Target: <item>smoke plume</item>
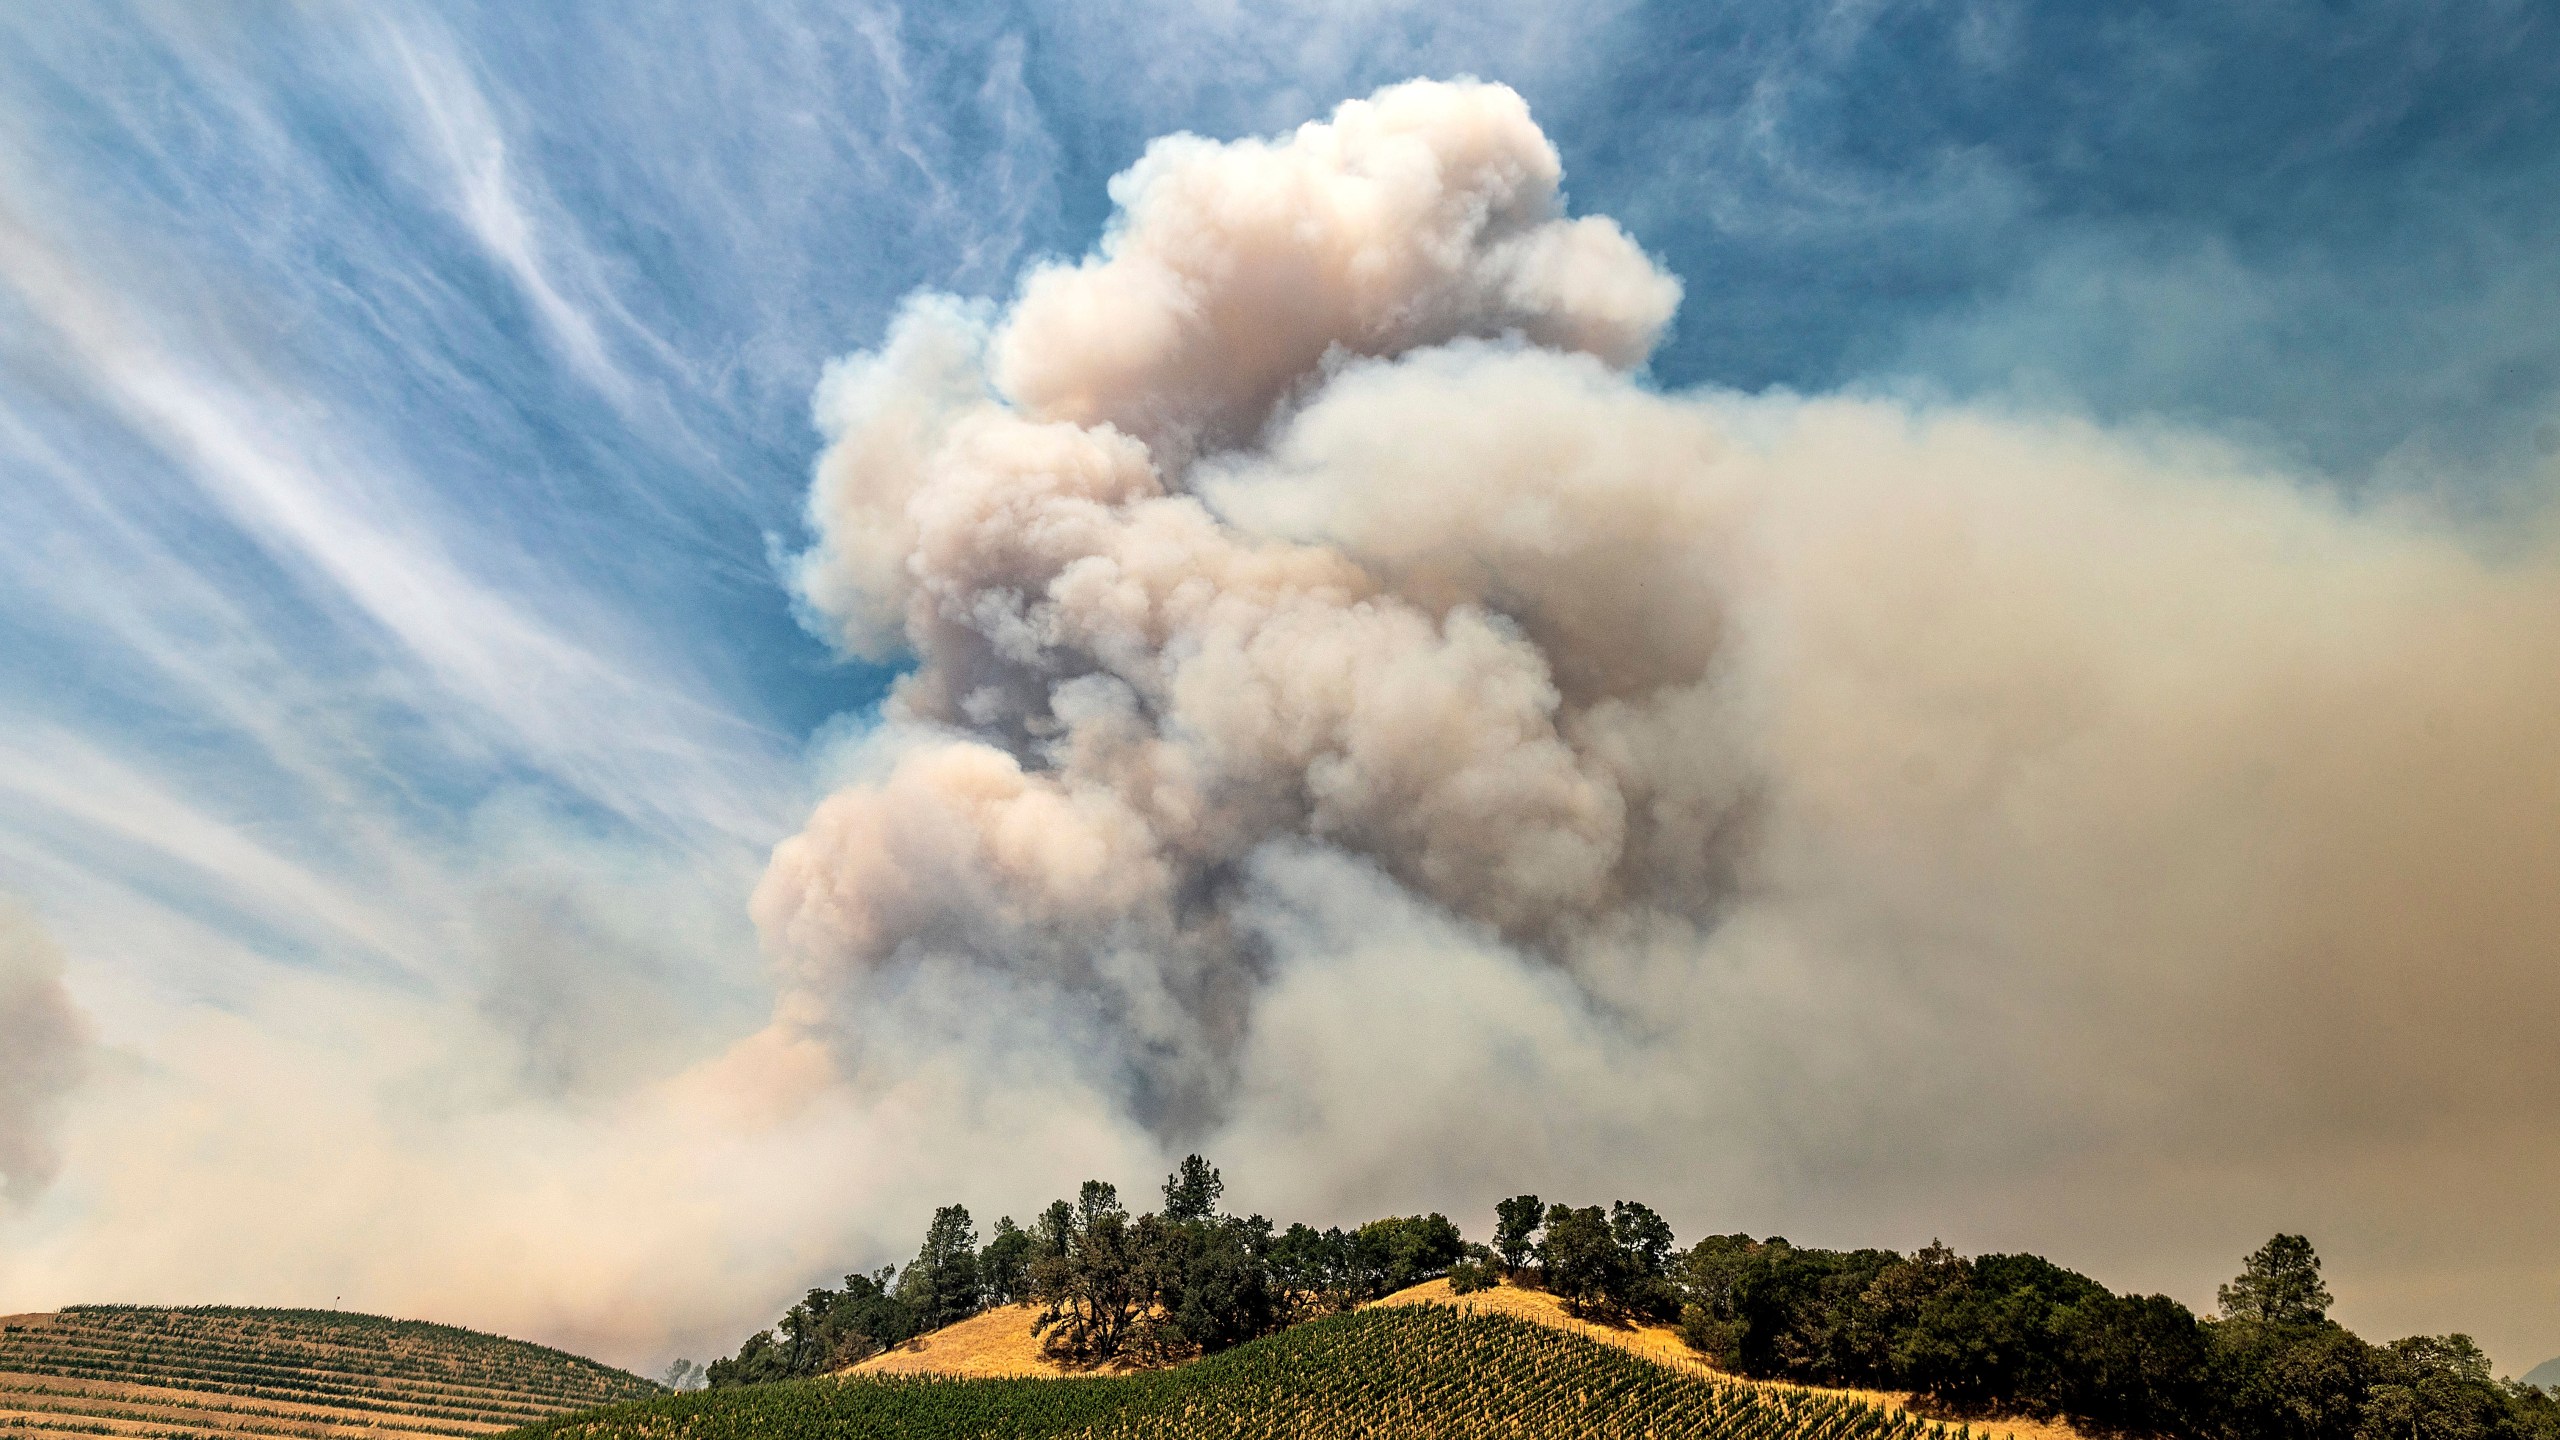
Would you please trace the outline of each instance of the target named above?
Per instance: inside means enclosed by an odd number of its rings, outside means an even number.
[[[84,1072],[89,1026],[63,983],[63,958],[31,913],[9,897],[0,896],[0,1203],[21,1204],[52,1180],[60,1162],[56,1132],[61,1106]]]
[[[1565,217],[1556,152],[1501,86],[1411,83],[1270,142],[1162,141],[1113,186],[1119,210],[1097,256],[1035,271],[1002,310],[917,296],[879,349],[830,373],[799,595],[848,652],[916,660],[834,792],[773,856],[752,911],[785,976],[780,1025],[856,1072],[923,994],[959,1029],[991,1010],[1042,1017],[1095,1085],[1168,1142],[1206,1135],[1282,1192],[1316,1205],[1484,1195],[1516,1179],[1668,1186],[1714,1224],[1834,1222],[2055,1246],[2128,1282],[2200,1287],[2254,1227],[2320,1224],[2371,1276],[2445,1274],[2440,1223],[2560,1274],[2532,1196],[2560,1170],[2560,1142],[2529,1119],[2560,1107],[2560,826],[2560,572],[2545,528],[2486,543],[2406,506],[2348,503],[2239,450],[2187,435],[1855,397],[1659,393],[1641,374],[1680,289],[1607,220]],[[2455,1292],[2416,1278],[2388,1296],[2404,1315]]]
[[[1543,968],[1691,1085],[1766,1092],[1731,1062],[1853,1043],[1892,1068],[1929,1065],[1906,1048],[1970,1012],[2056,1065],[2021,1111],[2066,1134],[2105,1118],[2195,1139],[2256,1121],[2309,1134],[2480,1123],[2560,1099],[2546,1024],[2560,945],[2560,680],[2560,589],[2545,546],[2492,563],[2420,517],[2356,511],[2204,442],[1867,400],[1657,394],[1639,373],[1680,292],[1610,221],[1565,218],[1556,153],[1504,87],[1413,82],[1268,143],[1166,139],[1112,187],[1119,211],[1097,256],[1035,271],[1001,313],[922,295],[879,349],[831,372],[800,595],[851,653],[916,657],[849,783],[774,853],[753,913],[787,972],[784,1020],[853,1056],[883,984],[978,974],[1092,1027],[1136,1113],[1169,1134],[1227,1120],[1276,951],[1266,883],[1274,854],[1329,856],[1383,875],[1390,894]],[[1841,989],[1798,1047],[1726,1022],[1773,966]]]

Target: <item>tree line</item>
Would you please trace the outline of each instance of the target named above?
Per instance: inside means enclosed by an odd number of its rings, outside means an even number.
[[[707,1373],[715,1388],[826,1373],[994,1306],[1031,1303],[1030,1327],[1054,1358],[1087,1365],[1121,1357],[1154,1364],[1210,1353],[1440,1277],[1461,1295],[1506,1282],[1548,1290],[1585,1319],[1667,1324],[1722,1369],[1763,1379],[1910,1391],[1952,1415],[2063,1418],[2095,1430],[2193,1440],[2560,1440],[2560,1397],[2493,1377],[2487,1358],[2466,1335],[2416,1336],[2372,1346],[2330,1319],[2319,1259],[2303,1236],[2279,1235],[2250,1255],[2209,1318],[2164,1295],[2123,1295],[2034,1254],[1962,1256],[1937,1243],[1916,1252],[1826,1250],[1740,1234],[1708,1236],[1683,1249],[1659,1214],[1635,1201],[1577,1207],[1522,1194],[1499,1202],[1491,1244],[1472,1244],[1441,1214],[1385,1218],[1345,1231],[1223,1213],[1220,1173],[1194,1154],[1165,1180],[1159,1209],[1133,1217],[1111,1184],[1092,1180],[1023,1227],[1006,1216],[982,1242],[964,1206],[937,1209],[914,1263],[847,1276],[843,1290],[817,1289]]]
[[[1456,1226],[1441,1214],[1379,1219],[1349,1230],[1294,1224],[1281,1231],[1267,1218],[1222,1213],[1223,1179],[1215,1168],[1194,1154],[1165,1180],[1160,1209],[1133,1217],[1110,1182],[1086,1181],[1074,1201],[1054,1201],[1028,1228],[1002,1217],[982,1244],[965,1206],[938,1208],[914,1263],[846,1276],[842,1290],[812,1289],[772,1327],[748,1338],[736,1356],[712,1363],[707,1380],[715,1388],[824,1374],[992,1307],[1028,1302],[1040,1307],[1031,1323],[1050,1356],[1085,1365],[1123,1357],[1155,1364],[1209,1353],[1448,1274],[1469,1252]]]

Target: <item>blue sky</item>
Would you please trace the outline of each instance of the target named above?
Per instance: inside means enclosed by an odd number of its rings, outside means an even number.
[[[574,1111],[752,1031],[773,998],[742,906],[758,867],[820,789],[821,740],[858,728],[894,672],[838,659],[796,616],[779,567],[804,546],[813,388],[827,360],[877,343],[902,297],[920,286],[1004,300],[1029,262],[1088,251],[1111,212],[1107,183],[1160,134],[1276,134],[1393,80],[1471,74],[1515,86],[1561,153],[1574,210],[1614,216],[1687,290],[1651,385],[1890,395],[2206,433],[2361,506],[2415,497],[2465,517],[2490,549],[2549,496],[2560,409],[2560,17],[2526,0],[2487,3],[1426,5],[1422,4],[19,6],[0,12],[0,836],[0,885],[39,916],[102,1046],[96,1081],[187,1093],[220,1016],[248,1046],[361,998],[455,1019],[518,1095]],[[79,1236],[106,1214],[112,1121],[72,1100],[54,1163],[14,1185],[29,1263],[14,1283],[0,1229],[0,1307],[77,1298]],[[277,1295],[332,1278],[321,1259],[277,1282]],[[660,1334],[599,1339],[639,1354]]]

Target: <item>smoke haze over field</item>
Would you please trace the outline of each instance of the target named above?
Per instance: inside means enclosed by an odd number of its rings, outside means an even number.
[[[0,1202],[15,1202],[50,1183],[59,1162],[56,1128],[62,1103],[79,1078],[88,1039],[86,1023],[62,983],[63,957],[23,905],[0,895]]]
[[[1840,317],[1845,273],[1947,265],[1957,210],[2023,234],[2023,180],[1949,151],[1877,191],[1787,118],[1865,81],[1767,75],[1711,127],[1627,117],[1684,164],[1627,161],[1613,120],[1516,17],[1327,33],[1249,105],[1205,102],[1184,74],[1282,63],[1254,23],[1139,13],[1148,88],[1192,108],[1064,115],[1050,84],[1103,52],[1088,20],[1016,31],[852,8],[718,31],[673,64],[615,38],[315,17],[285,45],[216,17],[164,16],[119,60],[145,78],[74,106],[91,40],[22,18],[0,95],[0,396],[0,625],[1,872],[0,1081],[0,1312],[88,1300],[330,1303],[493,1327],[645,1367],[729,1349],[808,1285],[909,1255],[936,1203],[1022,1218],[1091,1175],[1139,1196],[1187,1149],[1223,1167],[1232,1204],[1320,1224],[1437,1208],[1480,1235],[1499,1195],[1649,1200],[1687,1236],[1744,1229],[1810,1242],[2026,1251],[2197,1305],[2276,1229],[2319,1243],[2345,1320],[2371,1336],[2467,1329],[2512,1371],[2558,1347],[2560,1136],[2560,552],[2549,460],[2515,458],[2560,369],[2503,320],[2432,383],[2466,403],[2314,468],[2424,387],[2370,371],[2371,415],[2318,344],[2231,416],[2164,401],[2175,347],[2127,345],[2125,392],[2057,390],[2027,332],[2157,307],[2243,331],[2269,298],[2247,246],[2125,260],[2131,299],[2074,280],[2124,235],[2062,228],[2020,277],[1835,347],[1911,366],[1702,364]],[[2299,274],[2441,337],[2498,305],[2348,284],[2389,259],[2322,250]],[[40,162],[94,129],[146,180],[91,198]],[[235,287],[167,262],[178,213],[271,272]],[[2472,202],[2495,213],[2514,177],[2491,145]],[[636,93],[704,132],[614,115]],[[2293,354],[2274,320],[2232,352]],[[501,84],[504,54],[567,58]],[[1957,384],[2008,362],[2033,383]]]

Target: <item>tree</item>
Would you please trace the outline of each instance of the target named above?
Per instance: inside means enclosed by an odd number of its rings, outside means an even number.
[[[918,1330],[935,1330],[977,1314],[983,1301],[977,1250],[977,1238],[966,1206],[955,1204],[937,1209],[915,1263],[908,1268],[897,1291],[913,1313]]]
[[[2215,1398],[2208,1432],[2221,1440],[2353,1440],[2374,1365],[2374,1351],[2351,1333],[2329,1322],[2279,1324],[2228,1318],[2207,1327],[2211,1342],[2207,1385]]]
[[[2185,1305],[2165,1295],[2129,1296],[2102,1295],[2073,1307],[2063,1322],[2066,1385],[2059,1409],[2127,1432],[2141,1434],[2189,1434],[2209,1410],[2212,1398],[2204,1385],[2210,1353],[2205,1328]]]
[[[1900,1255],[1887,1250],[1836,1251],[1790,1247],[1775,1239],[1745,1254],[1733,1287],[1735,1361],[1748,1374],[1822,1384],[1857,1383],[1874,1379],[1859,1308],[1860,1301],[1888,1268],[1904,1262]]]
[[[1016,1304],[1029,1298],[1029,1266],[1037,1243],[1034,1236],[1020,1228],[1010,1216],[999,1218],[993,1234],[978,1255],[979,1278],[987,1305]]]
[[[1058,1201],[1044,1218],[1044,1242],[1053,1231],[1063,1242],[1039,1255],[1030,1268],[1032,1297],[1044,1307],[1032,1326],[1034,1335],[1047,1335],[1047,1350],[1059,1358],[1090,1362],[1120,1354],[1134,1320],[1148,1298],[1127,1214],[1111,1184],[1088,1180],[1072,1210]]]
[[[2374,1371],[2356,1440],[2503,1440],[2516,1431],[2510,1422],[2510,1400],[2492,1377],[2489,1360],[2468,1335],[2454,1334],[2442,1336],[2414,1336],[2395,1341],[2374,1352]]]
[[[1047,1259],[1063,1261],[1069,1253],[1075,1228],[1075,1210],[1065,1199],[1052,1202],[1042,1213],[1034,1233],[1033,1260]]]
[[[1617,1201],[1611,1207],[1610,1226],[1613,1238],[1640,1274],[1655,1277],[1666,1275],[1675,1235],[1668,1223],[1647,1206],[1637,1202]]]
[[[1539,1196],[1524,1194],[1497,1203],[1497,1220],[1493,1248],[1508,1272],[1516,1274],[1526,1265],[1536,1249],[1536,1239],[1545,1215]]]
[[[1465,1245],[1459,1230],[1444,1216],[1436,1213],[1423,1216],[1391,1217],[1369,1222],[1355,1232],[1357,1251],[1361,1256],[1366,1299],[1376,1299],[1445,1274],[1465,1255]]]
[[[1677,1319],[1682,1299],[1669,1274],[1675,1238],[1670,1225],[1649,1207],[1633,1201],[1613,1202],[1610,1219],[1611,1233],[1622,1254],[1626,1276],[1624,1292],[1618,1299],[1631,1311],[1655,1320]]]
[[[1983,1255],[1970,1262],[1963,1284],[1945,1290],[1921,1306],[1915,1327],[1897,1354],[1902,1379],[1955,1406],[2012,1410],[2050,1416],[2064,1410],[2072,1376],[2065,1341],[2080,1308],[2106,1301],[2110,1293],[2095,1281],[2033,1254]]]
[[[1623,1306],[1629,1277],[1627,1261],[1611,1230],[1607,1216],[1597,1205],[1578,1209],[1559,1203],[1550,1206],[1544,1217],[1544,1234],[1537,1251],[1546,1287],[1564,1301],[1569,1311],[1577,1315],[1615,1311]]]
[[[1941,1242],[1936,1240],[1908,1258],[1885,1266],[1859,1296],[1852,1320],[1850,1346],[1863,1364],[1881,1375],[1902,1379],[1912,1369],[1902,1351],[1919,1329],[1922,1316],[1931,1302],[1971,1286],[1972,1265]]]
[[[1465,1247],[1465,1256],[1450,1267],[1447,1276],[1452,1294],[1465,1295],[1492,1289],[1499,1283],[1500,1273],[1495,1263],[1492,1251],[1485,1245],[1470,1242]]]
[[[703,1388],[706,1380],[705,1368],[689,1358],[678,1358],[668,1366],[662,1376],[662,1382],[668,1389],[681,1393]]]
[[[1269,1256],[1274,1244],[1270,1222],[1260,1217],[1169,1221],[1160,1216],[1145,1216],[1132,1228],[1145,1300],[1137,1326],[1137,1347],[1154,1358],[1168,1360],[1219,1351],[1269,1332],[1286,1319],[1284,1301],[1275,1286]]]
[[[1683,1300],[1679,1321],[1683,1340],[1694,1349],[1727,1368],[1738,1367],[1741,1330],[1734,1294],[1745,1269],[1764,1244],[1745,1233],[1702,1238],[1679,1259],[1674,1278]],[[1766,1244],[1783,1249],[1787,1245],[1783,1238],[1774,1237]]]
[[[1361,1299],[1352,1287],[1349,1238],[1337,1227],[1320,1233],[1304,1223],[1294,1223],[1271,1242],[1268,1252],[1269,1269],[1279,1302],[1292,1322],[1350,1308]]]
[[[1186,1155],[1177,1170],[1168,1177],[1163,1187],[1162,1217],[1169,1222],[1180,1223],[1206,1220],[1215,1216],[1223,1191],[1223,1181],[1218,1171],[1197,1154]]]
[[[2333,1297],[2321,1279],[2319,1259],[2305,1236],[2279,1233],[2245,1259],[2242,1274],[2218,1289],[2217,1299],[2224,1318],[2278,1325],[2315,1324],[2324,1320]]]
[[[783,1364],[775,1332],[767,1328],[750,1335],[742,1344],[736,1356],[716,1360],[708,1367],[707,1385],[714,1389],[771,1382],[791,1378]]]

